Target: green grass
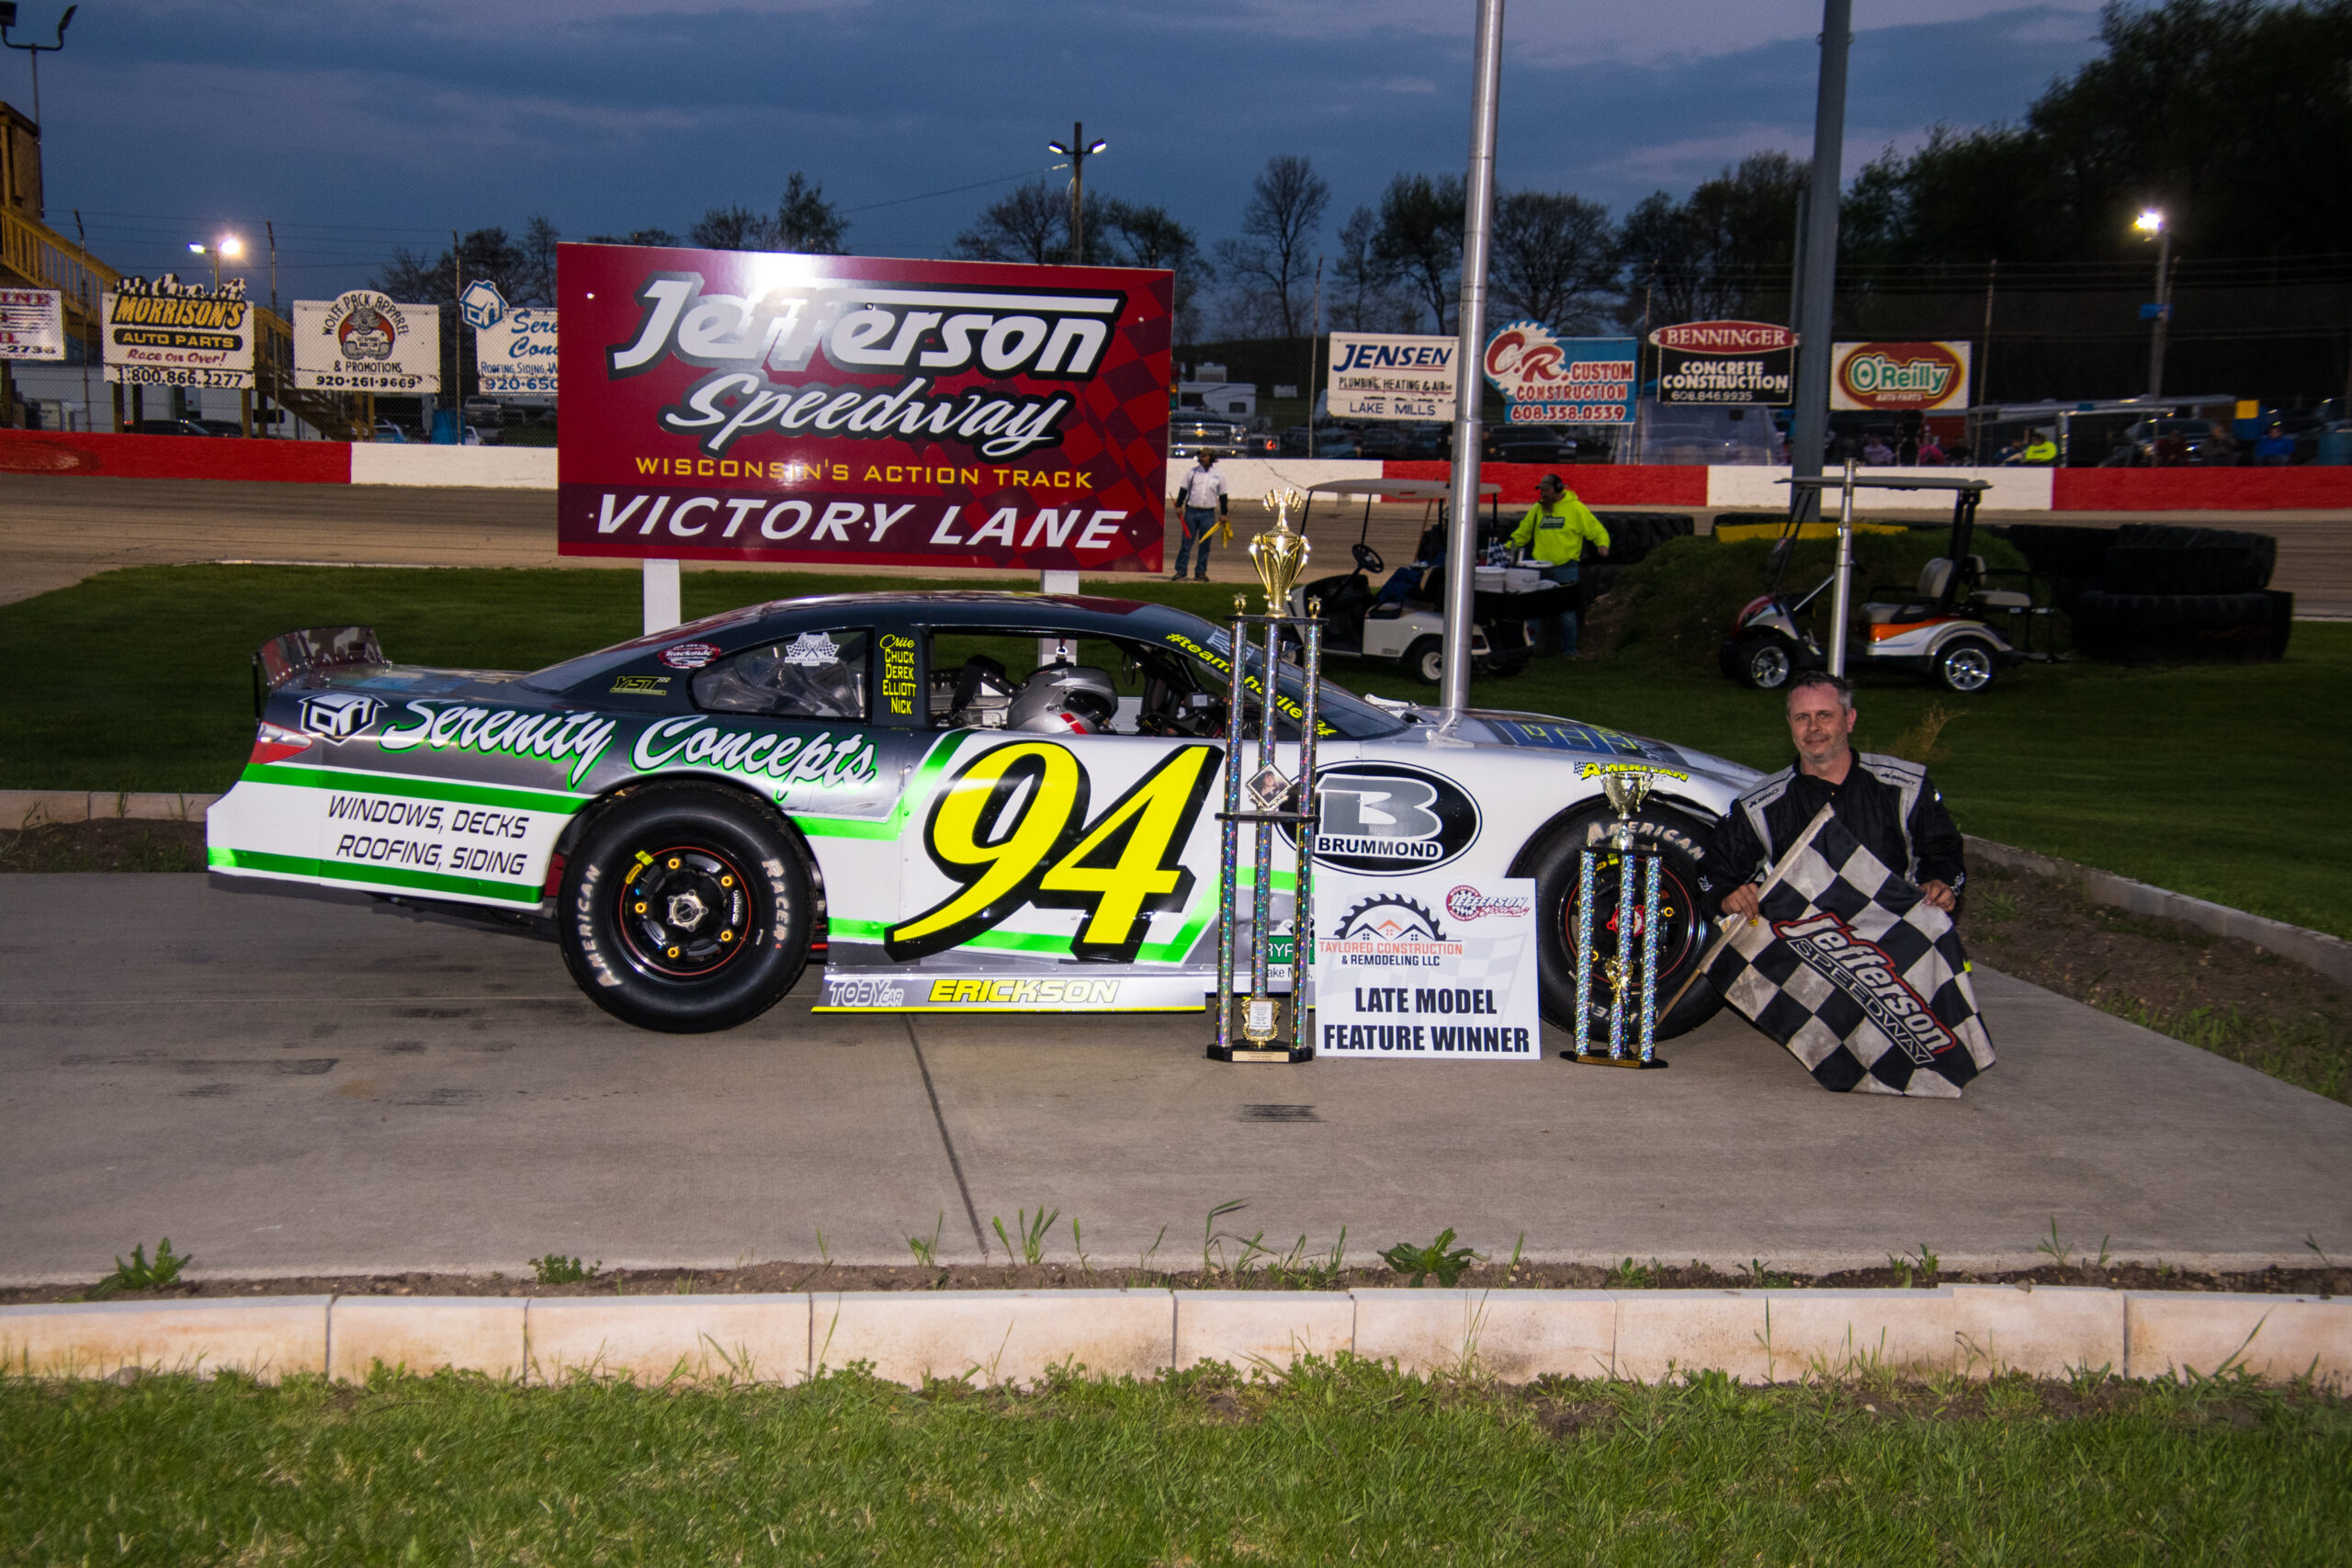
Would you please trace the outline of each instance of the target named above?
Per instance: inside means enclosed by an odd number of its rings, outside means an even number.
[[[0,1382],[0,1556],[19,1562],[373,1563],[558,1562],[1221,1563],[1417,1561],[1543,1563],[2337,1562],[2352,1521],[2352,1423],[2341,1400],[2242,1385],[1825,1383],[1745,1390],[1713,1373],[1662,1389],[1550,1381],[1529,1390],[1419,1381],[1373,1365],[1308,1366],[1277,1386],[1209,1369],[1144,1384],[1060,1379],[1021,1395],[944,1382],[916,1394],[849,1373],[792,1390],[655,1391],[609,1383],[521,1391],[456,1374],[347,1385],[148,1378],[130,1385]]]
[[[1962,829],[2282,919],[2352,938],[2352,908],[2338,868],[2352,862],[2352,836],[2335,802],[2352,771],[2352,626],[2302,623],[2283,664],[2143,670],[2075,663],[2008,671],[1989,692],[1960,700],[1934,771]],[[129,569],[0,608],[0,665],[17,672],[0,703],[0,788],[220,791],[232,781],[250,743],[250,654],[263,639],[291,627],[348,621],[374,623],[392,658],[424,664],[532,668],[633,635],[639,616],[639,578],[631,571],[174,567]],[[1770,769],[1788,756],[1779,698],[1738,690],[1714,669],[1715,643],[1728,611],[1758,589],[1763,547],[1690,540],[1657,554],[1625,646],[1606,660],[1538,662],[1516,678],[1477,683],[1478,703],[1555,713],[1651,734]],[[797,593],[922,587],[910,580],[696,571],[684,579],[688,615]],[[1884,749],[1940,694],[1917,680],[1872,671],[1862,680],[1862,742]],[[1232,589],[1140,579],[1096,585],[1218,616],[1231,606]],[[1864,538],[1865,581],[1900,581],[1929,540]],[[1426,694],[1394,668],[1336,661],[1340,682],[1393,696]]]

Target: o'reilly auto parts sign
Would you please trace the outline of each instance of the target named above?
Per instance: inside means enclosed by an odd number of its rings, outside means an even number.
[[[1796,333],[1782,325],[1742,321],[1707,321],[1664,326],[1652,331],[1649,343],[1658,351],[1657,396],[1661,403],[1675,404],[1786,406],[1792,401]]]
[[[1158,571],[1170,390],[1172,273],[1155,270],[1060,267],[598,245],[560,246],[558,377],[566,425],[559,457],[559,550],[572,555]]]
[[[1968,406],[1972,344],[1966,341],[1839,343],[1833,344],[1830,403],[1833,409],[1930,412],[1962,410]]]

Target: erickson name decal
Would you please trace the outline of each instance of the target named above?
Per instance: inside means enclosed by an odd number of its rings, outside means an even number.
[[[642,373],[673,358],[708,371],[656,416],[662,429],[695,437],[706,453],[722,455],[743,436],[762,431],[884,440],[955,442],[1000,460],[1060,444],[1060,423],[1074,404],[1067,392],[1017,393],[985,386],[942,391],[937,382],[976,370],[989,378],[1082,381],[1093,377],[1125,299],[1113,292],[1009,292],[847,281],[813,281],[752,295],[706,293],[698,273],[661,273],[647,279],[637,294],[641,316],[630,341],[606,351],[607,374],[616,380]],[[765,372],[799,374],[819,355],[848,376],[896,375],[890,386],[801,380],[775,386]]]

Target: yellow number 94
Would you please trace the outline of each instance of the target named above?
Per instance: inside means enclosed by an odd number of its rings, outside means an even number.
[[[1077,957],[1132,962],[1154,911],[1182,908],[1194,879],[1179,860],[1222,754],[1215,746],[1181,747],[1091,822],[1086,819],[1089,790],[1085,773],[1069,749],[1050,742],[1024,741],[1000,747],[979,756],[944,788],[925,826],[925,847],[935,865],[960,886],[948,899],[886,933],[886,951],[894,958],[910,959],[959,946],[1029,903],[1086,911],[1071,946]]]

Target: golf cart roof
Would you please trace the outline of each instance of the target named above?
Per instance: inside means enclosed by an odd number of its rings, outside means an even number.
[[[1854,489],[1871,488],[1899,490],[1939,490],[1981,492],[1990,488],[1990,481],[1954,476],[1913,475],[1906,473],[1881,476],[1857,473],[1850,481]],[[1804,477],[1773,481],[1802,489],[1838,490],[1845,488],[1849,481],[1842,473],[1815,477]]]
[[[1451,493],[1451,483],[1445,480],[1401,479],[1362,479],[1330,480],[1309,485],[1309,494],[1392,496],[1410,498],[1442,498]],[[1479,487],[1480,495],[1499,495],[1500,485],[1483,482]]]

